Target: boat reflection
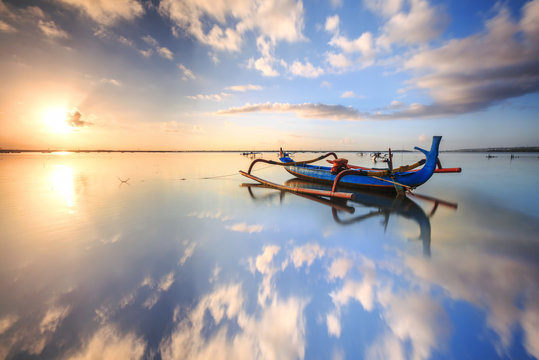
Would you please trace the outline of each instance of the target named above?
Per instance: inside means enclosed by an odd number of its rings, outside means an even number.
[[[422,242],[424,256],[431,257],[431,228],[430,219],[436,212],[439,205],[445,205],[456,209],[457,205],[441,200],[430,197],[422,196],[417,197],[434,202],[432,210],[427,215],[422,207],[406,195],[398,196],[376,192],[356,191],[354,200],[340,199],[329,199],[313,195],[295,193],[293,194],[327,206],[332,207],[332,215],[335,222],[340,225],[347,225],[356,224],[365,220],[379,217],[383,218],[382,225],[386,231],[391,215],[415,222],[419,228],[419,236],[415,239]],[[258,201],[266,201],[278,197],[281,204],[287,191],[279,190],[261,195],[253,192],[253,188],[273,188],[260,184],[244,184],[253,200]],[[321,190],[329,190],[330,186],[294,178],[285,182],[286,186],[294,188],[305,188]],[[355,215],[358,203],[364,211],[360,214],[353,216],[342,214],[346,213]],[[355,206],[349,206],[349,201]]]

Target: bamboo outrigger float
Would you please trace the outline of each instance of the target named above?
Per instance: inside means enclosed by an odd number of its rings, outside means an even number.
[[[389,150],[388,169],[376,169],[347,165],[347,160],[339,159],[335,153],[331,152],[312,160],[295,162],[285,153],[281,152],[280,162],[262,159],[257,159],[252,162],[247,172],[240,171],[241,174],[262,184],[283,190],[306,194],[350,199],[354,199],[354,194],[337,191],[340,184],[347,187],[375,190],[380,190],[400,193],[414,189],[429,180],[434,173],[462,172],[460,168],[442,168],[438,156],[441,136],[434,136],[430,151],[415,147],[418,150],[425,154],[426,158],[414,164],[393,169],[391,158],[391,150]],[[262,162],[270,164],[284,166],[286,171],[298,178],[316,182],[332,184],[332,191],[311,189],[295,188],[277,184],[261,179],[250,173],[257,162]],[[335,160],[329,161],[335,165],[330,167],[311,164],[333,155]]]

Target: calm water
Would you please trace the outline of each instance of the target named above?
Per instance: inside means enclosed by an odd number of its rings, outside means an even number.
[[[253,182],[238,175],[208,179],[202,178],[233,174],[248,167],[250,160],[237,154],[4,154],[0,158],[0,358],[111,358],[345,359],[358,358],[381,359],[523,359],[539,357],[539,159],[535,153],[510,161],[508,154],[487,160],[484,154],[444,154],[440,155],[444,167],[462,166],[462,174],[438,174],[416,191],[456,204],[457,208],[415,198],[397,200],[364,193],[357,202],[329,204],[264,188],[241,186]],[[260,163],[255,174],[282,184],[291,178],[280,168],[269,168]],[[419,154],[395,154],[396,165],[417,161]],[[353,153],[340,154],[355,163],[369,164],[367,159]],[[296,160],[312,158],[314,154],[296,154]],[[264,156],[275,160],[275,153]]]

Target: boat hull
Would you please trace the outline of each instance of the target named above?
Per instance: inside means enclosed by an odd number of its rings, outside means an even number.
[[[339,182],[339,186],[382,191],[400,191],[404,188],[415,188],[429,180],[436,168],[436,165],[441,137],[435,135],[430,151],[417,148],[427,156],[423,167],[416,171],[410,171],[393,173],[391,176],[385,176],[381,177],[376,175],[380,171],[372,170],[368,170],[358,171],[358,174],[352,174],[342,177]],[[286,171],[298,178],[311,181],[328,184],[333,184],[337,176],[331,173],[331,168],[325,166],[321,166],[306,164],[293,164],[295,165],[285,166]],[[288,156],[280,157],[281,162],[285,163],[294,162]]]

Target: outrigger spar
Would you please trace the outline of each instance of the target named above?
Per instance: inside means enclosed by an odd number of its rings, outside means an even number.
[[[391,160],[391,149],[389,150],[388,169],[377,169],[348,165],[347,159],[339,159],[335,153],[331,152],[311,160],[295,162],[285,153],[281,151],[280,162],[262,159],[256,159],[251,163],[247,172],[240,171],[241,174],[262,184],[283,190],[314,195],[353,199],[354,193],[345,193],[337,191],[339,185],[357,188],[390,191],[399,193],[414,189],[429,180],[434,173],[446,173],[461,172],[461,168],[442,168],[438,155],[441,136],[434,136],[430,151],[415,147],[424,154],[427,158],[410,165],[401,166],[394,169]],[[274,165],[284,166],[286,171],[299,178],[311,181],[332,184],[332,190],[328,191],[290,187],[273,183],[259,178],[250,173],[257,162],[262,162]],[[331,156],[335,157],[333,161],[327,160],[334,165],[330,167],[310,164]]]

